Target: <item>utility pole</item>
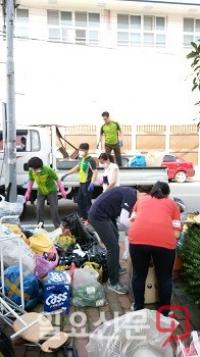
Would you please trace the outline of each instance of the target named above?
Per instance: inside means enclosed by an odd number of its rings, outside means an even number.
[[[15,112],[15,86],[14,63],[13,51],[14,29],[14,20],[15,4],[15,0],[4,0],[5,4],[6,16],[6,29],[7,51],[7,109],[6,128],[6,132],[5,155],[6,153],[5,160],[6,158],[5,165],[6,163],[5,172],[5,184],[8,198],[10,202],[16,202],[17,189],[16,178],[16,135]]]

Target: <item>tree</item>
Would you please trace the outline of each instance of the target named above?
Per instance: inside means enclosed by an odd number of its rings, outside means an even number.
[[[200,274],[200,224],[194,224],[187,229],[186,238],[183,244],[182,248],[180,248],[180,254],[182,258],[183,262],[183,268],[184,278],[187,285],[187,291],[192,300],[196,305],[200,306],[200,278],[199,280]]]
[[[193,301],[200,307],[200,282],[199,278],[200,274],[200,225],[194,224],[187,230],[186,239],[181,250],[181,255],[183,260],[184,272],[184,277],[187,284],[187,290]]]
[[[197,42],[199,43],[191,42],[192,48],[192,50],[187,56],[188,59],[192,59],[191,67],[192,67],[194,77],[193,78],[193,82],[192,91],[198,91],[200,94],[200,40]],[[198,119],[198,123],[197,125],[199,130],[200,126],[200,119]],[[194,105],[200,106],[200,100]],[[199,113],[200,115],[200,111],[199,109]]]

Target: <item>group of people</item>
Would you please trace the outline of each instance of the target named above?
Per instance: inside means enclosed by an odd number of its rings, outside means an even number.
[[[120,284],[119,279],[120,272],[119,257],[118,232],[115,219],[119,218],[119,222],[128,233],[129,245],[129,249],[133,270],[132,286],[134,297],[134,310],[139,310],[144,308],[144,302],[145,282],[148,272],[150,261],[152,258],[154,263],[158,284],[158,293],[160,306],[166,306],[165,314],[168,314],[172,290],[172,274],[175,257],[176,240],[179,236],[181,230],[180,211],[178,206],[174,200],[169,197],[170,193],[169,185],[167,183],[158,181],[149,191],[145,189],[142,194],[138,193],[136,189],[124,187],[116,187],[107,191],[98,197],[92,206],[89,213],[89,220],[97,232],[100,238],[106,247],[108,252],[109,289],[113,290],[120,294],[125,294],[128,292],[127,287]]]
[[[172,289],[172,273],[175,257],[176,240],[179,236],[181,230],[180,211],[175,201],[169,197],[170,193],[169,185],[164,182],[158,182],[150,189],[145,188],[138,190],[128,187],[120,187],[119,176],[119,166],[114,162],[110,152],[116,149],[116,141],[112,135],[112,144],[107,151],[99,156],[99,163],[104,169],[102,180],[103,192],[92,204],[92,196],[97,178],[97,167],[95,159],[89,155],[89,143],[81,143],[79,147],[80,163],[67,172],[67,176],[74,173],[79,172],[80,186],[78,196],[78,212],[83,221],[88,221],[94,228],[107,250],[108,276],[109,274],[108,288],[119,294],[128,294],[128,288],[120,283],[120,274],[123,270],[120,265],[119,250],[119,234],[117,220],[128,236],[129,244],[129,250],[133,268],[132,286],[134,297],[134,310],[144,309],[144,301],[145,283],[151,258],[154,264],[158,283],[158,290],[160,306],[166,306],[165,314],[168,315]],[[28,161],[29,173],[29,180],[27,190],[24,198],[29,201],[34,181],[38,187],[37,208],[38,222],[44,222],[44,205],[46,198],[49,202],[52,218],[55,227],[59,227],[61,223],[58,212],[57,189],[61,192],[62,197],[67,198],[63,183],[59,180],[57,174],[52,168],[45,166],[40,158],[34,157]],[[102,114],[105,119],[105,123],[101,130],[101,134],[106,136],[109,131],[106,126],[106,121],[109,117],[108,112]],[[116,125],[116,130],[120,132],[120,127],[115,123],[111,125]]]

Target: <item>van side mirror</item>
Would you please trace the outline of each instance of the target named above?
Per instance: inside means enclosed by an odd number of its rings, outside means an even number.
[[[24,166],[24,171],[29,171],[28,164],[29,163],[25,163]]]

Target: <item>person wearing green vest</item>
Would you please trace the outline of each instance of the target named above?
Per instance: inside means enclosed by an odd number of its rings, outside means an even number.
[[[94,190],[94,184],[96,180],[97,176],[97,172],[96,163],[94,159],[89,155],[89,144],[87,143],[81,143],[79,146],[79,156],[80,160],[79,164],[74,167],[67,172],[66,176],[70,175],[74,173],[79,172],[79,176],[80,184],[78,195],[78,199],[77,201],[79,214],[83,221],[86,221],[88,217],[88,213],[90,208],[92,204],[92,194]]]
[[[98,148],[100,143],[102,143],[102,138],[104,135],[105,139],[105,150],[107,154],[111,154],[112,151],[114,151],[116,161],[119,167],[122,166],[121,156],[121,152],[120,147],[124,146],[123,145],[122,136],[122,132],[120,126],[117,122],[111,120],[110,117],[109,113],[106,111],[102,113],[102,116],[104,120],[104,124],[102,125],[100,133],[100,138],[97,147]]]
[[[67,194],[65,191],[63,182],[60,181],[58,177],[56,172],[51,167],[43,165],[43,161],[38,157],[33,157],[28,161],[29,175],[29,180],[27,185],[27,189],[24,195],[25,201],[29,201],[31,197],[31,194],[34,182],[37,184],[37,191],[38,189],[37,198],[37,223],[44,223],[44,209],[45,201],[48,200],[50,206],[50,210],[53,223],[56,228],[60,227],[61,223],[58,211],[58,199],[57,195],[58,187],[60,191],[63,198],[66,198]]]

